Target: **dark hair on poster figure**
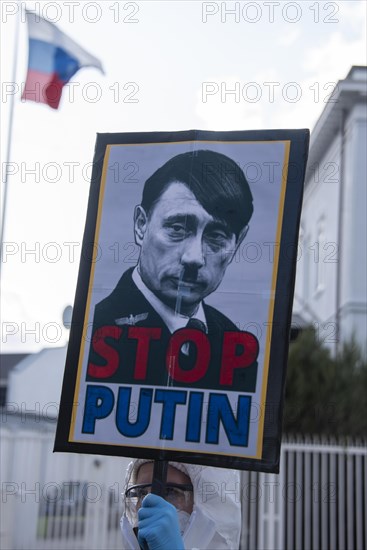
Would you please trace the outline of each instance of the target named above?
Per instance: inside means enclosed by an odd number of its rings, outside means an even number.
[[[232,232],[238,237],[240,233],[248,224],[253,212],[253,198],[246,178],[242,170],[235,161],[223,154],[208,150],[198,150],[177,155],[169,160],[147,179],[144,187],[141,205],[148,215],[152,207],[170,184],[175,181],[181,182],[188,186],[199,202],[207,212],[215,218],[223,220],[227,223]]]

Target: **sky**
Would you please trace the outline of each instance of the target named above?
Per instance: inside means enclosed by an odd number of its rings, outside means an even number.
[[[94,146],[97,133],[112,132],[203,130],[241,130],[283,128],[313,128],[337,82],[345,78],[352,65],[366,65],[366,2],[362,0],[326,2],[287,2],[283,1],[223,2],[179,1],[93,2],[80,1],[1,2],[1,162],[2,188],[7,159],[8,135],[12,95],[14,104],[7,201],[1,273],[1,348],[3,353],[26,353],[66,343],[68,335],[61,322],[65,307],[73,304],[86,214]],[[26,78],[28,45],[24,8],[34,11],[52,22],[102,62],[106,74],[92,68],[81,69],[64,90],[59,109],[55,111],[45,105],[21,101],[21,88]],[[18,18],[20,22],[17,55],[14,46]],[[17,62],[15,84],[13,74],[15,58]]]

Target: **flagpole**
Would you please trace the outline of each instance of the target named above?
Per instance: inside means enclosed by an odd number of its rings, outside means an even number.
[[[9,166],[11,155],[12,138],[15,100],[15,93],[10,96],[10,107],[8,131],[7,149],[3,192],[2,211],[2,215],[0,239],[0,283],[1,281],[1,275],[3,255],[4,236],[7,207],[8,193],[9,171]],[[15,89],[17,74],[18,51],[19,39],[20,21],[21,15],[20,11],[21,7],[19,1],[17,0],[17,8],[18,6],[16,25],[14,36],[14,54],[12,78],[12,82]]]

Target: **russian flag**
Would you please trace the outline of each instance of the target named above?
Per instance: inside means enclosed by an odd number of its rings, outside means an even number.
[[[47,104],[54,109],[58,108],[63,87],[81,67],[95,67],[104,72],[100,61],[86,51],[61,31],[52,23],[32,12],[26,11],[29,36],[29,53],[27,77],[22,96],[23,99]]]

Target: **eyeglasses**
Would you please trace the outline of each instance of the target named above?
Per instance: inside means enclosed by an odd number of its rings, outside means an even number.
[[[167,483],[164,488],[164,491],[162,497],[178,509],[185,507],[192,497],[193,487],[191,484],[185,484]],[[125,499],[139,508],[143,499],[147,494],[151,493],[152,483],[148,484],[140,484],[129,487],[125,493]]]
[[[192,511],[193,487],[191,484],[186,484],[166,483],[162,497],[171,504],[178,510]],[[142,505],[142,501],[145,496],[151,492],[152,484],[138,484],[128,488],[125,493],[125,513],[132,527],[137,527],[138,522],[138,518],[137,514]]]

